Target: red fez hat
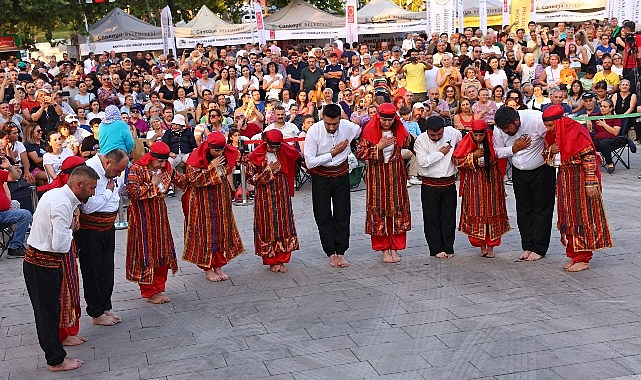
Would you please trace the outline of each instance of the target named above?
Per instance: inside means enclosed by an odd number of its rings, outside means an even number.
[[[272,145],[281,144],[283,140],[283,135],[281,131],[277,129],[272,129],[266,132],[265,133],[265,139],[268,144],[274,144]]]
[[[395,116],[397,110],[395,105],[391,103],[383,103],[378,107],[378,112],[381,117],[386,117],[390,118]]]
[[[488,127],[487,123],[483,120],[475,120],[472,124],[471,128],[473,132],[474,131],[484,131],[488,129]]]
[[[162,142],[156,142],[151,145],[150,150],[150,154],[153,158],[160,159],[166,159],[168,158],[170,153],[170,149],[168,145],[166,143]]]
[[[551,121],[559,119],[563,117],[564,115],[564,110],[562,106],[560,105],[551,105],[547,107],[546,107],[544,111],[543,112],[543,121]]]
[[[208,135],[207,142],[210,147],[224,147],[226,144],[226,139],[223,133],[216,131],[214,132],[213,132]]]
[[[61,167],[61,171],[65,171],[65,172],[78,166],[83,165],[85,164],[85,160],[81,157],[77,156],[70,156],[65,159],[62,163]]]

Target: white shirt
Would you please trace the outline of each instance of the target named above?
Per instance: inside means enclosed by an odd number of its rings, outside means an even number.
[[[428,91],[434,88],[438,88],[437,81],[437,74],[439,70],[439,68],[435,66],[433,66],[433,68],[429,70],[425,70],[424,74],[425,76],[425,81],[426,87]]]
[[[283,136],[285,139],[298,137],[298,135],[300,131],[296,125],[292,123],[288,122],[285,122],[283,126],[279,128],[280,127],[277,127],[275,123],[271,123],[264,129],[264,133],[272,129],[277,129],[282,132]]]
[[[542,112],[534,110],[520,110],[519,112],[521,125],[514,136],[509,136],[498,128],[494,128],[493,143],[496,154],[500,158],[512,157],[512,162],[513,166],[520,170],[533,170],[544,164],[543,152],[547,130],[542,120]],[[512,148],[515,140],[526,134],[532,139],[531,145],[527,148],[516,153],[513,153]]]
[[[21,156],[20,158],[21,153],[26,152],[26,149],[23,143],[19,141],[17,141],[13,143],[12,151],[16,153],[17,153],[16,159],[14,160],[16,164],[19,164],[21,168],[22,166],[23,168],[23,164],[21,161]]]
[[[384,163],[388,163],[393,153],[395,148],[395,144],[393,144],[383,149]],[[383,137],[393,137],[393,134],[391,130],[387,130],[389,131],[383,131],[382,134]]]
[[[73,237],[73,232],[71,228],[74,216],[74,211],[81,202],[77,198],[68,186],[66,185],[61,188],[52,189],[48,191],[42,196],[34,213],[30,232],[27,242],[30,246],[42,251],[61,253],[65,253],[70,250]]]
[[[334,134],[328,133],[322,120],[312,125],[307,132],[305,143],[305,160],[308,168],[313,168],[319,166],[337,166],[343,163],[351,152],[349,146],[333,158],[330,152],[336,145],[344,140],[350,142],[359,136],[361,132],[361,127],[341,118],[338,128]]]
[[[43,165],[52,165],[55,176],[59,174],[61,170],[62,162],[67,158],[74,155],[72,151],[67,148],[63,148],[60,154],[55,154],[51,152],[45,153],[43,157]]]
[[[496,57],[500,57],[502,54],[500,49],[498,46],[494,45],[490,47],[487,47],[485,44],[481,46],[482,51],[482,55],[493,53],[494,53]]]
[[[195,108],[194,105],[193,100],[189,98],[185,98],[185,102],[184,103],[179,99],[174,100],[173,103],[174,111],[176,112],[180,112],[186,110],[190,108]]]
[[[418,166],[418,175],[423,177],[436,178],[444,178],[452,176],[457,173],[457,169],[452,160],[454,149],[458,143],[462,138],[461,132],[450,126],[445,126],[443,137],[437,141],[432,141],[426,132],[421,133],[417,138],[414,145]],[[452,147],[446,155],[445,155],[438,150],[449,143]]]
[[[106,187],[109,180],[105,175],[105,171],[99,158],[103,156],[99,154],[86,161],[86,165],[94,169],[98,174],[100,178],[98,179],[95,194],[94,196],[90,197],[86,204],[81,206],[82,212],[86,214],[90,214],[96,212],[114,212],[118,210],[120,197],[117,190],[123,186],[124,186],[121,177],[117,177],[113,179],[116,183],[116,187],[113,192]]]
[[[258,80],[255,76],[252,75],[248,80],[246,77],[242,76],[236,79],[236,88],[241,94],[248,91],[252,90],[259,90],[260,86]],[[246,84],[247,84],[250,83],[248,87],[246,89],[244,88]]]

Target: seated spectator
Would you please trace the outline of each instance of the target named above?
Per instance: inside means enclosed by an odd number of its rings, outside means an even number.
[[[606,169],[609,174],[614,173],[615,169],[612,158],[612,151],[618,148],[621,143],[618,138],[621,128],[621,119],[605,119],[603,120],[587,121],[586,126],[591,133],[594,144],[597,150],[601,153],[606,164]],[[601,102],[600,111],[590,114],[590,116],[607,115],[612,115],[614,105],[610,99],[606,99]]]
[[[79,147],[80,145],[74,135],[70,133],[71,128],[69,124],[65,121],[61,121],[57,123],[58,128],[58,132],[62,139],[62,147],[68,149],[72,151],[74,155],[79,155]]]
[[[9,188],[7,183],[19,180],[21,176],[19,169],[14,166],[6,157],[0,157],[0,183],[3,187],[5,191],[0,191],[0,223],[11,224],[15,224],[15,227],[12,239],[8,244],[8,258],[19,258],[24,257],[26,250],[24,246],[25,236],[32,219],[32,215],[28,210],[22,209],[11,209],[11,201],[8,196],[10,193]]]
[[[95,118],[90,121],[90,127],[93,132],[93,135],[86,137],[83,141],[80,148],[80,156],[86,160],[96,155],[99,149],[99,140],[98,142],[99,128],[101,123],[101,119]]]
[[[43,157],[46,152],[46,143],[42,135],[42,129],[39,124],[31,123],[24,129],[25,140],[24,144],[26,149],[29,161],[29,168],[32,174],[34,175],[37,182],[48,183],[48,178],[43,166]]]

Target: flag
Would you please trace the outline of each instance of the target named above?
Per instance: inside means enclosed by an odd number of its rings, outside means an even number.
[[[173,22],[170,8],[167,6],[161,11],[161,31],[163,43],[163,54],[168,56],[170,49],[175,58],[177,56],[175,44],[175,40]]]
[[[458,23],[458,30],[460,34],[464,34],[464,5],[463,0],[458,0],[457,3]]]
[[[266,45],[266,39],[265,32],[264,23],[261,6],[258,2],[254,2],[253,4],[253,8],[255,15],[258,35],[258,39],[259,45]]]
[[[480,27],[481,31],[485,34],[487,34],[487,0],[479,0],[479,13]]]
[[[503,25],[501,26],[506,26],[510,24],[510,17],[508,0],[503,0],[502,15],[502,21]]]
[[[346,5],[346,40],[350,47],[352,43],[358,41],[357,11],[357,5],[356,0],[347,0]]]
[[[429,12],[429,24],[432,30],[441,33],[446,33],[450,35],[455,32],[454,25],[456,12],[456,4],[455,0],[431,0],[430,5],[434,11]]]

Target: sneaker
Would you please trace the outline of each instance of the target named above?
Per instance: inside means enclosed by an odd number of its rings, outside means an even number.
[[[410,181],[408,180],[406,184],[408,186],[406,187],[411,187],[412,185]]]
[[[613,166],[608,166],[606,167],[607,173],[612,174],[615,172],[615,167]]]
[[[173,185],[171,185],[167,193],[167,196],[170,197],[175,197],[175,194]]]
[[[17,248],[9,248],[8,251],[8,258],[22,258],[25,256],[26,250],[24,246],[21,246]]]
[[[418,185],[422,184],[422,181],[418,178],[415,176],[411,176],[408,182],[413,185]]]

